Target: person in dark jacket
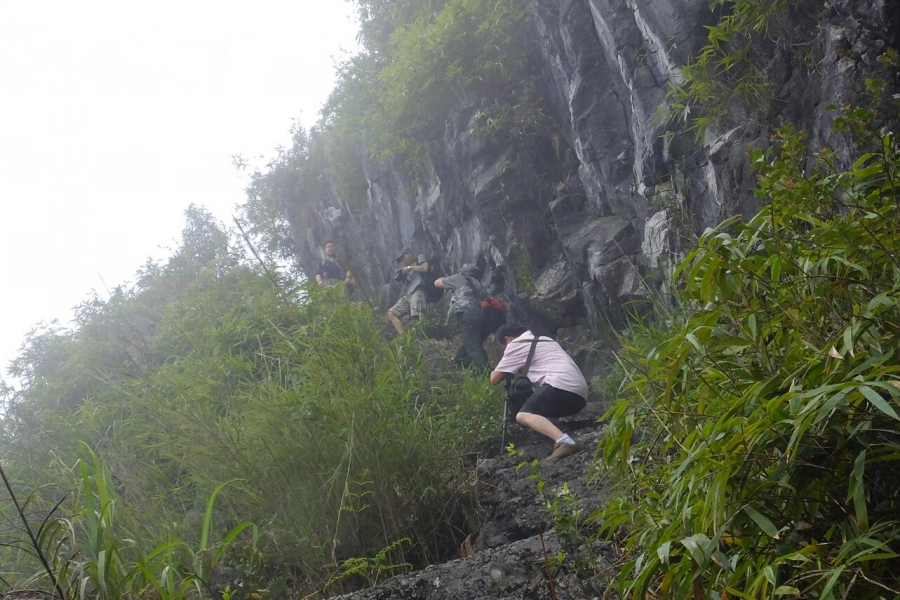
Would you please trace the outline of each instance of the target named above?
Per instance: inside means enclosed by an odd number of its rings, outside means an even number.
[[[315,278],[318,285],[323,287],[335,285],[343,281],[350,283],[351,279],[351,274],[349,270],[345,271],[338,262],[335,243],[331,240],[327,240],[324,246],[324,258],[319,264],[315,274]]]
[[[464,264],[458,274],[437,279],[434,283],[435,287],[453,292],[448,312],[448,322],[453,318],[457,318],[462,345],[457,352],[453,360],[458,365],[479,370],[485,369],[489,363],[483,344],[490,332],[484,327],[481,301],[487,299],[488,295],[478,278],[478,268],[471,264]]]

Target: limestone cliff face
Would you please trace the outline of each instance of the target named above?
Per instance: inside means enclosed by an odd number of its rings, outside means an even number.
[[[707,41],[704,26],[715,20],[706,2],[686,0],[528,0],[534,41],[540,58],[545,109],[554,124],[551,133],[522,147],[492,143],[473,134],[473,119],[478,107],[460,106],[448,116],[443,141],[431,154],[429,174],[416,178],[394,165],[365,163],[366,198],[342,198],[327,173],[322,176],[319,196],[299,199],[288,208],[300,264],[312,272],[325,238],[336,239],[371,295],[395,298],[399,289],[391,289],[393,256],[403,245],[438,258],[445,273],[453,272],[464,262],[508,266],[508,299],[518,315],[553,331],[562,327],[619,325],[623,320],[623,304],[650,295],[660,279],[648,275],[671,267],[687,237],[735,213],[753,214],[759,207],[753,195],[747,156],[751,148],[765,146],[775,128],[787,121],[806,131],[812,149],[826,145],[849,157],[851,148],[829,131],[833,114],[826,107],[853,101],[877,68],[876,56],[897,43],[899,12],[891,0],[798,0],[770,39],[760,42],[773,97],[772,104],[745,116],[733,115],[699,141],[691,134],[670,134],[652,117],[663,103],[670,83],[679,81],[679,68]]]

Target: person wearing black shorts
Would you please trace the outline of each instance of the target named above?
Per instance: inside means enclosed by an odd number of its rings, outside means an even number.
[[[564,390],[556,388],[548,384],[544,384],[538,388],[533,393],[515,413],[522,412],[540,415],[549,418],[558,418],[573,415],[581,411],[586,405],[586,400],[578,394]]]
[[[525,400],[521,407],[512,407],[518,423],[554,440],[555,444],[553,451],[546,460],[558,460],[584,451],[585,446],[559,429],[550,419],[573,415],[585,408],[588,391],[587,383],[579,368],[557,342],[545,336],[537,336],[522,326],[511,323],[499,328],[495,336],[504,349],[504,354],[490,377],[490,385],[498,385],[509,376],[524,370],[532,345],[535,349],[526,375],[537,387],[536,391]]]

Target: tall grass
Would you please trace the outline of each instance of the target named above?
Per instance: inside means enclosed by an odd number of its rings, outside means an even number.
[[[213,542],[210,537],[214,503],[221,486],[209,498],[198,549],[179,539],[171,539],[147,552],[139,540],[124,537],[121,529],[116,527],[116,514],[120,501],[114,490],[114,482],[102,461],[85,445],[83,456],[71,471],[75,494],[65,496],[43,514],[39,524],[33,515],[41,516],[41,511],[27,511],[29,505],[41,502],[33,493],[22,505],[3,472],[5,488],[15,507],[18,521],[3,539],[7,556],[14,556],[16,565],[24,570],[10,584],[9,573],[2,579],[11,595],[45,595],[63,600],[72,599],[120,600],[124,598],[151,597],[167,600],[207,597],[213,593],[208,584],[208,574],[223,558],[230,545],[251,523],[239,523],[218,542]]]
[[[285,585],[308,591],[349,589],[355,580],[338,577],[348,558],[374,557],[387,548],[384,564],[421,564],[442,559],[469,533],[472,490],[462,455],[490,434],[502,404],[483,380],[431,371],[423,357],[428,345],[407,335],[387,342],[383,320],[367,306],[342,300],[338,290],[306,286],[292,298],[274,287],[265,273],[234,253],[234,246],[216,245],[219,253],[193,264],[183,253],[145,277],[140,288],[124,291],[86,312],[78,329],[33,338],[20,363],[27,386],[7,408],[1,454],[21,486],[43,486],[46,498],[67,490],[65,474],[79,456],[82,439],[104,460],[119,497],[114,528],[158,546],[178,538],[205,552],[206,531],[226,531],[247,520],[257,524],[259,560],[234,559],[232,565],[244,580],[277,596]],[[193,256],[203,255],[195,243],[185,245]],[[216,498],[215,512],[208,511],[208,497]],[[197,566],[198,577],[209,575]],[[243,541],[234,548],[241,556]]]

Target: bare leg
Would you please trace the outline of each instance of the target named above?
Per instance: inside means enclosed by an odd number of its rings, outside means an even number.
[[[400,318],[392,312],[388,311],[387,315],[388,319],[396,330],[398,334],[402,335],[404,334],[404,330],[402,322]]]
[[[548,419],[540,415],[519,411],[516,416],[517,423],[549,438],[555,442],[564,433]]]

